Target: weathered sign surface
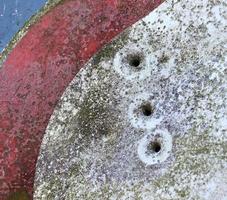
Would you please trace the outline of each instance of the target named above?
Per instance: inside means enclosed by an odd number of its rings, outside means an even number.
[[[0,59],[0,170],[0,200],[7,198],[12,199],[32,198],[33,186],[35,172],[36,162],[39,152],[40,145],[48,123],[56,104],[68,85],[77,73],[91,57],[98,50],[115,36],[150,12],[162,2],[159,0],[152,1],[148,0],[137,1],[133,0],[86,0],[81,1],[73,0],[50,0],[48,4],[35,16],[26,24],[22,30],[15,36],[3,53]]]
[[[227,200],[227,194],[227,51],[227,23],[226,2],[209,0],[200,1],[188,0],[181,1],[167,1],[150,14],[128,29],[112,42],[95,55],[75,77],[64,93],[50,120],[42,144],[37,166],[34,199],[38,200],[45,199],[137,199],[151,200],[156,199],[163,200],[172,199]]]

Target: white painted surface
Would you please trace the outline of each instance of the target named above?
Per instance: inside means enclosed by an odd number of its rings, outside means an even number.
[[[226,45],[227,41],[226,18],[226,5],[224,1],[205,0],[199,1],[184,0],[180,1],[166,1],[159,8],[127,30],[128,36],[122,35],[91,60],[75,78],[65,92],[49,123],[43,142],[37,167],[35,190],[35,199],[138,199],[149,200],[158,199],[162,200],[195,199],[203,200],[226,199],[227,193],[227,180],[225,175],[227,168],[227,138],[226,127],[227,105],[227,80]],[[161,152],[153,156],[146,155],[146,148],[149,142],[159,132],[163,140]],[[136,70],[128,62],[127,55],[142,55],[140,66]],[[144,101],[149,103],[155,108],[151,116],[143,116],[140,109],[141,105]],[[108,51],[113,51],[113,55],[107,57]]]

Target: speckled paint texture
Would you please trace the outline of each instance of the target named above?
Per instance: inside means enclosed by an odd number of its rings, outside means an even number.
[[[94,56],[75,77],[63,95],[51,118],[44,137],[37,165],[34,199],[39,200],[49,199],[62,200],[118,199],[147,200],[226,200],[227,196],[227,68],[226,2],[222,1],[202,0],[204,1],[183,0],[177,1],[165,2],[154,11],[126,31]]]
[[[66,0],[62,1],[52,1],[54,6],[47,7],[39,14],[31,19],[31,23],[26,24],[22,31],[17,36],[3,53],[0,75],[0,199],[5,199],[10,195],[9,199],[20,198],[27,198],[32,199],[32,195],[36,161],[39,151],[41,141],[50,117],[56,104],[67,86],[73,78],[93,54],[120,32],[147,14],[160,4],[160,0],[151,1],[147,0],[135,1],[137,0],[95,0],[86,0],[80,1],[74,0]],[[30,193],[28,198],[26,193]]]

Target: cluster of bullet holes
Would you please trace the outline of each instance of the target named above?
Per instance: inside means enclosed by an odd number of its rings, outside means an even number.
[[[142,93],[136,95],[136,96],[129,105],[128,112],[128,117],[131,124],[134,128],[139,130],[143,130],[144,136],[138,142],[138,146],[137,150],[138,156],[141,161],[147,165],[153,165],[158,163],[163,162],[167,159],[172,149],[172,137],[167,130],[157,130],[158,125],[162,122],[162,117],[155,117],[155,112],[153,104],[151,95],[142,92]],[[151,58],[147,52],[142,51],[140,47],[135,44],[131,44],[131,45],[124,48],[117,52],[114,58],[113,63],[113,69],[127,81],[138,82],[138,80],[143,80],[150,77],[148,75],[151,70],[150,63],[151,65]],[[163,62],[167,61],[167,58],[163,58]]]
[[[145,153],[149,154],[158,153],[161,151],[161,143],[158,141],[151,140],[148,144],[147,147],[147,152]],[[153,114],[154,110],[154,109],[151,104],[152,103],[146,103],[141,105],[141,110],[144,116],[147,117],[151,116]]]
[[[172,138],[170,134],[169,134],[167,130],[157,130],[156,132],[154,127],[156,126],[155,122],[156,123],[160,123],[159,122],[158,120],[153,118],[154,110],[154,108],[152,104],[148,101],[145,102],[147,103],[142,102],[144,98],[138,98],[139,102],[135,103],[136,105],[132,106],[134,110],[130,114],[137,113],[135,118],[134,116],[134,120],[133,123],[137,124],[137,128],[144,129],[144,130],[147,134],[139,141],[138,150],[138,154],[141,161],[147,165],[152,165],[165,161],[168,157],[172,147]],[[135,53],[137,54],[130,54],[126,56],[127,65],[132,68],[137,70],[141,70],[141,65],[144,59],[144,58],[143,54],[139,53]],[[150,124],[154,123],[155,124],[153,128]],[[143,117],[142,118],[140,114],[137,114],[142,112]],[[146,126],[142,127],[144,123]],[[139,112],[138,112],[138,108],[139,108]],[[136,112],[134,111],[137,110]]]
[[[161,150],[161,143],[158,141],[150,141],[150,142],[147,147],[148,152],[147,150],[148,155],[150,153],[159,153]],[[152,115],[154,111],[153,108],[150,103],[145,103],[147,104],[143,104],[141,107],[141,110],[144,116],[147,117],[151,116]]]

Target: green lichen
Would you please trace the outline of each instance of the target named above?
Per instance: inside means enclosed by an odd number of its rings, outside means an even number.
[[[21,190],[16,192],[15,192],[11,194],[10,195],[7,199],[8,200],[29,200],[29,196],[28,193],[24,190],[25,191]]]
[[[57,192],[60,188],[62,188],[63,185],[62,184],[60,180],[55,178],[56,179],[52,179],[49,183],[48,181],[48,184],[46,183],[45,182],[43,187],[45,188],[41,195],[39,199],[51,200],[55,199]]]
[[[114,39],[111,43],[103,47],[103,48],[100,52],[96,54],[92,60],[93,65],[96,66],[101,62],[101,61],[110,59],[110,58],[114,57],[114,56],[120,49],[124,47],[124,45],[128,43],[129,39],[129,33],[130,33],[129,29],[128,29],[121,33],[121,37],[118,37]]]
[[[92,137],[97,139],[103,136],[111,137],[111,135],[114,135],[119,131],[114,128],[117,123],[118,119],[117,120],[115,109],[111,103],[115,101],[112,94],[111,96],[111,89],[114,83],[110,84],[107,80],[111,77],[109,70],[101,70],[97,69],[98,78],[100,81],[96,84],[90,86],[89,90],[84,99],[83,103],[79,106],[78,119],[74,119],[79,122],[76,127],[74,125],[73,127],[74,121],[72,121],[72,129],[76,132],[82,133],[84,140],[86,137],[86,141],[90,141]],[[114,137],[113,140],[108,141],[114,141]],[[89,142],[86,144],[89,145]]]
[[[156,190],[166,188],[166,189],[171,187],[178,188],[175,192],[181,197],[187,199],[191,196],[191,189],[188,184],[184,184],[182,179],[178,179],[184,175],[181,173],[190,173],[190,176],[187,176],[185,179],[194,175],[199,179],[199,177],[204,180],[211,178],[205,175],[215,172],[219,168],[221,168],[221,162],[216,163],[214,159],[223,159],[222,155],[226,145],[224,142],[220,142],[212,143],[213,140],[208,131],[199,134],[196,132],[197,128],[194,128],[186,135],[182,137],[176,138],[175,142],[176,150],[175,154],[176,160],[174,165],[169,169],[168,173],[163,176],[159,179],[155,180],[153,184],[155,185]]]

